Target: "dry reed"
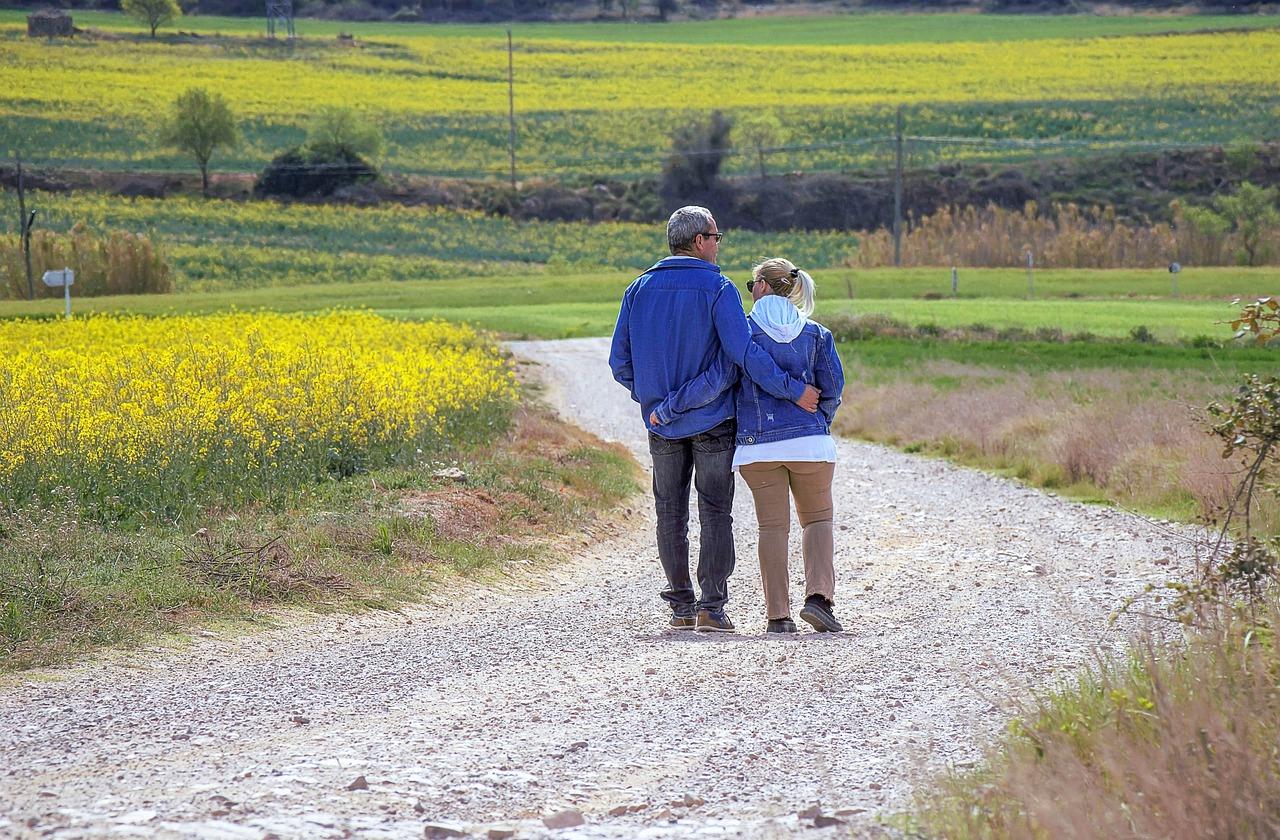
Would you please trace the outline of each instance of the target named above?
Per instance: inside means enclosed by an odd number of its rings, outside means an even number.
[[[1199,230],[1188,218],[1179,204],[1174,203],[1174,224],[1135,225],[1118,219],[1112,207],[1082,209],[1073,204],[1053,205],[1047,213],[1033,201],[1019,211],[993,206],[943,209],[932,215],[909,220],[902,244],[903,266],[928,266],[1015,267],[1025,265],[1028,250],[1033,254],[1036,265],[1052,268],[1085,268],[1160,267],[1176,261],[1189,265],[1235,265],[1241,248],[1237,233]],[[881,229],[861,234],[854,264],[863,268],[893,265],[893,231]],[[1266,232],[1263,249],[1280,262],[1280,228]]]
[[[75,272],[73,295],[94,296],[125,294],[167,293],[174,290],[171,269],[162,254],[148,236],[116,230],[101,235],[78,223],[68,232],[35,231],[30,244],[34,293],[39,297],[62,296],[62,289],[45,287],[40,278],[46,270],[70,268]],[[24,260],[18,237],[0,238],[0,271],[3,275],[3,292],[12,298],[27,298],[28,290]]]

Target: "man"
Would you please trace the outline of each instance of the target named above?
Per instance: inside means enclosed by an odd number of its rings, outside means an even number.
[[[722,351],[768,393],[816,412],[820,392],[780,370],[768,353],[753,343],[739,294],[716,265],[721,234],[709,209],[689,205],[673,212],[666,227],[671,256],[659,261],[625,290],[609,360],[615,379],[630,390],[649,432],[659,556],[669,587],[660,594],[672,609],[671,627],[731,633],[734,628],[724,609],[728,596],[727,583],[736,563],[731,521],[734,483],[731,467],[736,429],[732,388],[709,403],[658,427],[651,412],[667,395],[708,368]],[[691,479],[697,491],[701,529],[697,574],[701,597],[695,597],[689,571],[688,518]]]

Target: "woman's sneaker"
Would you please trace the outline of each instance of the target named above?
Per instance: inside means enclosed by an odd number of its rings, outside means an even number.
[[[798,629],[795,622],[789,617],[778,619],[768,619],[766,633],[797,633]]]
[[[703,632],[734,632],[735,628],[723,609],[703,609],[698,612],[695,630]]]
[[[823,596],[815,594],[808,597],[800,613],[800,617],[813,627],[817,632],[842,632],[844,628],[835,617],[832,610],[834,604]]]

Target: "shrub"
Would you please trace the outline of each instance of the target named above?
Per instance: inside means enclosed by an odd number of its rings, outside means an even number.
[[[716,198],[724,189],[720,179],[720,169],[725,158],[730,152],[730,136],[733,124],[721,111],[714,111],[706,122],[691,123],[677,130],[672,137],[672,149],[663,169],[660,193],[663,199],[673,207],[690,203],[717,204]]]
[[[329,196],[342,187],[375,181],[378,176],[377,171],[359,156],[345,149],[315,150],[302,147],[296,147],[274,158],[262,172],[255,186],[255,194],[259,196],[282,196],[298,198]]]

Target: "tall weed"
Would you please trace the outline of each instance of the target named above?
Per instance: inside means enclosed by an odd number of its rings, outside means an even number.
[[[80,223],[63,233],[42,230],[33,232],[31,240],[31,260],[34,291],[38,297],[62,297],[63,289],[44,286],[40,279],[44,271],[71,268],[75,273],[72,295],[89,296],[167,293],[173,291],[172,272],[166,259],[148,236],[115,230],[100,235]],[[27,298],[28,290],[24,257],[18,237],[0,238],[0,270],[3,274],[3,291],[10,298]]]

